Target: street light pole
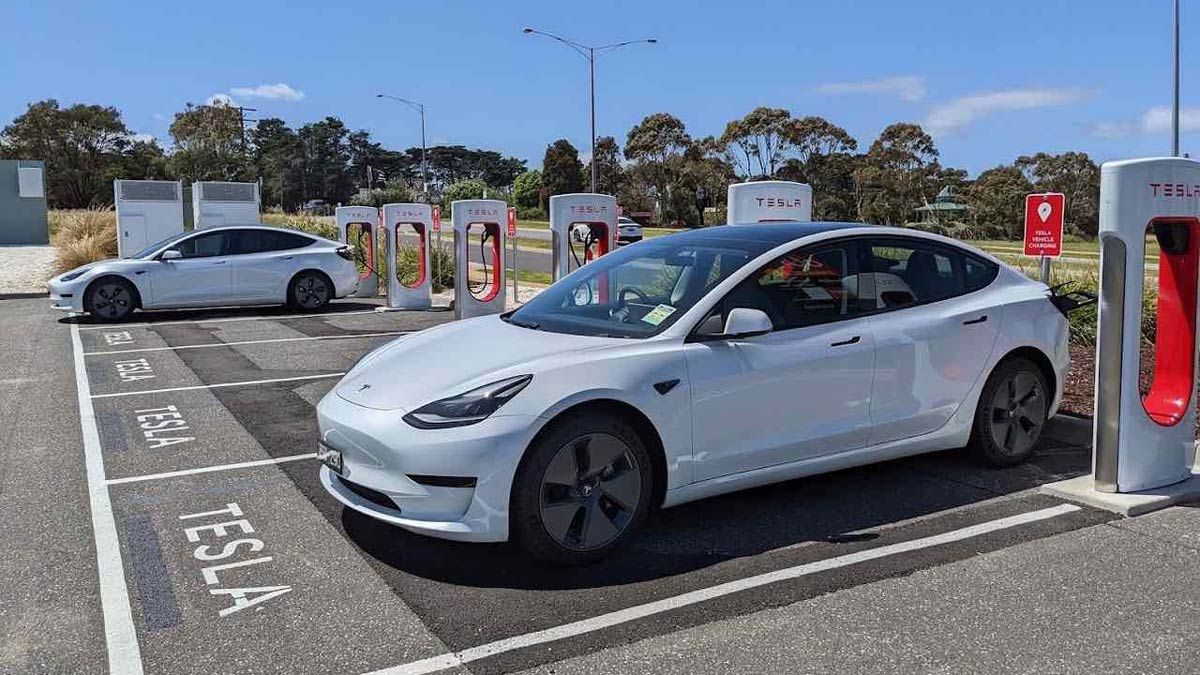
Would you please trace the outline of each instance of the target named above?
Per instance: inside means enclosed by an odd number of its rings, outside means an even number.
[[[382,93],[378,93],[376,98],[383,98],[393,100],[405,104],[419,112],[421,123],[421,147],[422,151],[421,156],[422,191],[425,201],[429,202],[428,187],[426,149],[426,142],[425,105],[402,98]]]
[[[589,64],[590,90],[590,118],[591,154],[590,189],[594,194],[597,190],[598,180],[598,170],[596,160],[595,87],[595,61],[597,57],[621,47],[633,44],[657,44],[657,38],[638,39],[598,46],[592,46],[584,45],[557,35],[526,27],[522,33],[540,35],[553,39],[570,47],[587,59]]]
[[[1173,85],[1172,132],[1172,156],[1180,155],[1180,46],[1180,0],[1175,0],[1174,5],[1174,62]]]

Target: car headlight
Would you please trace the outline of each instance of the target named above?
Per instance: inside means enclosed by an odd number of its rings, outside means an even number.
[[[532,379],[532,375],[523,375],[502,380],[480,387],[459,395],[432,402],[404,416],[403,420],[414,427],[422,429],[432,429],[464,426],[477,423],[487,418],[526,387]]]
[[[73,271],[69,272],[60,277],[60,281],[67,282],[72,281],[78,278],[84,274],[89,270],[86,269],[80,269]]]

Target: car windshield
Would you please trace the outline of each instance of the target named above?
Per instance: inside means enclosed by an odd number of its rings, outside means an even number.
[[[166,245],[174,242],[193,233],[190,231],[185,231],[170,236],[153,244],[134,254],[129,258],[138,259],[147,257]]]
[[[647,338],[665,330],[720,282],[761,252],[753,243],[743,244],[734,240],[668,236],[647,241],[604,256],[580,268],[541,293],[504,319],[515,325],[554,332],[604,337]]]

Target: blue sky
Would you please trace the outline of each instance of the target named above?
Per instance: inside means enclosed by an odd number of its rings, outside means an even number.
[[[270,1],[164,3],[136,0],[115,3],[46,1],[9,3],[0,30],[0,120],[6,123],[39,98],[116,105],[131,129],[166,140],[171,116],[188,102],[202,102],[219,93],[297,125],[333,114],[396,149],[420,144],[417,114],[373,95],[381,91],[426,103],[430,144],[451,143],[495,149],[539,163],[547,143],[564,136],[587,152],[587,62],[560,44],[520,32],[527,25],[597,45],[637,37],[658,37],[659,45],[628,47],[605,56],[597,65],[597,133],[615,135],[622,144],[629,128],[650,112],[667,111],[681,118],[694,136],[721,133],[725,123],[760,105],[787,108],[797,115],[821,115],[846,128],[865,147],[891,121],[917,121],[933,132],[944,163],[977,172],[1029,152],[1083,150],[1100,160],[1159,154],[1169,150],[1171,0],[811,1],[466,2],[461,0],[340,2]],[[1184,76],[1184,149],[1199,153],[1200,91]],[[1184,0],[1184,75],[1200,45],[1200,3]]]

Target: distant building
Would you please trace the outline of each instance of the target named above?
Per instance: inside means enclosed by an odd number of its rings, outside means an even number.
[[[25,160],[0,160],[0,245],[44,245],[49,243],[48,235],[47,202],[45,191],[45,165],[43,161]]]
[[[965,220],[969,207],[959,199],[956,189],[952,186],[946,186],[938,193],[933,202],[915,209],[918,215],[917,222],[952,222]]]

